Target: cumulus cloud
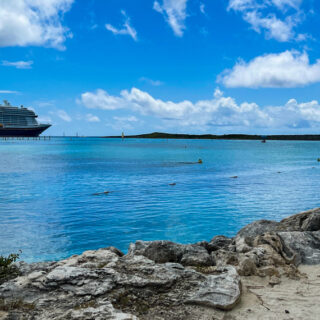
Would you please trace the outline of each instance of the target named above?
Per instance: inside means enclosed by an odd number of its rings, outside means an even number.
[[[126,12],[122,10],[121,13],[124,16],[125,20],[121,29],[115,27],[110,24],[106,24],[105,26],[107,30],[111,31],[113,34],[118,35],[128,35],[132,37],[136,42],[137,40],[137,34],[136,30],[132,27],[130,23],[130,19],[126,14]]]
[[[34,61],[20,61],[12,62],[4,60],[3,62],[2,60],[2,65],[5,66],[10,66],[14,67],[18,69],[31,69],[33,62]]]
[[[93,109],[114,110],[119,109],[123,107],[123,99],[120,97],[112,96],[110,95],[105,91],[101,89],[98,89],[94,92],[87,92],[82,94],[79,103],[83,103],[87,108]]]
[[[217,80],[228,87],[241,87],[256,88],[261,87],[286,88],[303,86],[320,81],[320,60],[317,60],[314,64],[310,64],[309,58],[306,52],[302,53],[295,51],[286,51],[279,54],[269,54],[257,57],[247,63],[243,61],[240,61],[230,70],[225,71]]]
[[[155,1],[153,5],[153,9],[162,14],[169,25],[172,29],[175,35],[180,37],[183,36],[184,31],[186,27],[185,26],[185,20],[187,16],[186,10],[187,6],[187,0],[163,0],[161,5],[158,1]]]
[[[261,0],[229,0],[228,10],[233,10],[242,14],[243,19],[251,25],[252,29],[259,33],[265,30],[266,37],[275,39],[280,42],[286,42],[292,40],[301,41],[307,39],[306,35],[296,34],[295,29],[301,22],[302,12],[300,8],[301,0],[267,0],[269,1]]]
[[[161,120],[168,127],[200,130],[204,131],[213,127],[244,128],[273,128],[277,129],[290,128],[320,128],[320,105],[318,101],[314,101],[299,103],[293,98],[283,105],[262,107],[253,102],[244,102],[239,104],[231,97],[226,97],[221,90],[216,89],[212,98],[207,100],[201,100],[194,102],[187,100],[178,102],[166,101],[152,97],[149,93],[140,90],[134,87],[130,91],[126,90],[122,91],[119,96],[111,96],[106,91],[100,90],[90,93],[84,93],[81,98],[81,102],[88,108],[96,108],[106,110],[125,109],[130,113],[134,112],[139,115],[148,116],[153,116]],[[133,123],[138,120],[136,116],[130,116],[128,117],[114,117],[114,120],[123,123]],[[98,95],[97,99],[87,99],[88,95],[93,96]],[[101,99],[102,94],[106,99]]]
[[[92,114],[86,114],[86,121],[91,122],[100,122],[100,118],[99,117]]]
[[[56,115],[64,121],[69,122],[73,121],[72,120],[70,116],[68,115],[66,111],[62,110],[58,110],[56,114]]]
[[[69,10],[74,0],[16,0],[12,1],[4,0],[0,0],[0,47],[15,46],[28,46],[28,45],[53,47],[59,49],[64,49],[64,43],[67,37],[71,36],[69,30],[62,25],[62,15]]]

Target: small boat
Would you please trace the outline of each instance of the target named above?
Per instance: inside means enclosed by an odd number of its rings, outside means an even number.
[[[266,140],[264,139],[260,142],[265,143],[266,143]]]

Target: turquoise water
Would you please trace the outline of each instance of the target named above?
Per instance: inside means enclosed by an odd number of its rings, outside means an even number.
[[[279,220],[290,214],[315,207],[320,206],[319,188],[320,166],[316,159],[320,156],[320,142],[300,142],[268,141],[265,145],[258,141],[188,140],[131,140],[88,138],[55,138],[48,141],[18,140],[0,141],[0,255],[22,250],[22,260],[31,261],[60,259],[83,251],[112,245],[126,251],[130,242],[140,239],[145,240],[166,239],[183,243],[190,243],[209,239],[218,234],[233,236],[241,227],[254,220],[263,218]],[[185,163],[197,161],[201,157],[203,164]],[[105,191],[111,191],[107,194],[93,195]],[[239,176],[235,180],[230,176]]]

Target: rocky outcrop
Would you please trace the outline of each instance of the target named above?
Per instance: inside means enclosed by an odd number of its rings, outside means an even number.
[[[240,299],[241,293],[241,285],[240,278],[235,268],[230,266],[226,266],[226,267],[214,269],[217,274],[208,275],[206,281],[202,283],[198,291],[185,302],[192,303],[220,309],[225,310],[230,310],[237,304]]]
[[[241,278],[253,275],[269,278],[269,284],[274,286],[280,283],[281,275],[296,279],[301,276],[297,268],[300,263],[309,264],[320,264],[320,208],[295,215],[278,222],[263,220],[254,222],[240,230],[234,239],[216,235],[209,243],[205,241],[189,245],[178,244],[168,241],[138,241],[130,246],[128,254],[124,254],[114,247],[85,252],[62,261],[28,264],[21,262],[16,264],[19,271],[19,276],[0,285],[0,319],[33,319],[37,320],[84,319],[206,319],[203,314],[212,314],[207,310],[230,310],[240,301],[242,289]]]
[[[21,276],[5,283],[0,288],[0,295],[2,303],[2,309],[9,311],[9,315],[15,319],[136,319],[136,317],[151,317],[157,313],[159,309],[163,310],[164,319],[172,319],[165,310],[174,307],[179,308],[181,314],[185,314],[189,304],[198,305],[205,305],[227,310],[231,308],[240,300],[240,279],[235,269],[231,267],[224,269],[213,269],[214,275],[206,275],[192,268],[185,268],[182,264],[166,261],[162,258],[162,263],[157,263],[140,254],[136,254],[132,251],[127,255],[121,255],[108,248],[95,251],[88,251],[80,255],[55,263],[26,265],[20,263]],[[194,262],[190,257],[198,252],[199,256],[198,265],[208,266],[203,257],[203,249],[191,248],[186,249],[188,256],[184,259]],[[12,303],[19,300],[19,305]]]
[[[207,250],[202,246],[196,244],[194,245],[186,245],[178,244],[168,241],[138,241],[135,243],[130,245],[128,255],[142,255],[152,260],[157,263],[173,262],[180,263],[185,266],[208,266],[213,265],[212,259]]]

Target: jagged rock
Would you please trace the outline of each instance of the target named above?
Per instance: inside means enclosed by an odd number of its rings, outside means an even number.
[[[213,265],[213,260],[206,249],[200,246],[194,245],[187,245],[189,246],[185,246],[181,260],[181,264],[187,266],[208,266]]]
[[[320,208],[316,208],[318,209],[309,210],[289,217],[282,220],[279,224],[277,231],[316,231],[320,230]]]
[[[255,238],[254,242],[254,246],[256,247],[260,245],[267,245],[266,249],[269,248],[273,249],[275,253],[279,254],[277,255],[276,254],[276,259],[274,259],[275,264],[282,264],[282,259],[277,256],[279,255],[282,257],[285,263],[293,263],[297,266],[300,262],[300,259],[296,252],[292,251],[290,247],[286,245],[279,235],[275,233],[269,233],[269,232]]]
[[[236,252],[241,253],[245,253],[250,251],[251,249],[252,251],[252,243],[254,238],[244,237],[242,237],[238,235],[235,239],[235,244]]]
[[[279,232],[283,231],[287,232],[294,231],[320,231],[320,208],[316,208],[318,209],[309,210],[289,217],[284,219],[279,222],[272,221],[266,220],[261,220],[255,221],[242,228],[237,234],[237,237],[244,238],[248,238],[252,240],[256,237],[263,234],[267,232]]]
[[[176,262],[180,262],[183,254],[183,245],[178,244],[168,241],[137,241],[133,244],[130,244],[129,251],[129,255],[142,255],[152,260],[157,263]]]
[[[15,319],[50,319],[54,320],[69,319],[119,319],[135,319],[134,317],[149,310],[160,308],[164,310],[170,305],[180,305],[183,311],[183,302],[189,296],[195,294],[207,279],[208,276],[177,263],[157,263],[141,255],[135,255],[129,254],[121,257],[111,249],[101,249],[96,251],[89,251],[55,263],[48,268],[37,270],[29,268],[30,272],[5,283],[0,286],[0,297],[6,304],[11,305],[13,300],[22,301],[10,314],[15,314]],[[192,254],[203,255],[204,259],[209,255],[203,247],[195,246],[187,246],[186,252],[191,260]],[[24,316],[20,309],[20,305],[30,305],[27,311],[23,310]],[[111,308],[120,309],[124,314],[116,312]],[[102,305],[101,301],[106,301]]]
[[[311,231],[301,232],[294,231],[296,232],[279,232],[278,234],[284,242],[286,246],[290,248],[298,254],[300,259],[301,263],[313,265],[311,264],[320,264],[320,231],[310,232]]]
[[[241,229],[237,234],[237,238],[248,238],[252,240],[258,236],[263,234],[267,232],[271,232],[276,230],[279,224],[278,222],[266,220],[259,220],[251,223]]]
[[[302,276],[296,267],[299,263],[320,264],[320,208],[295,215],[278,222],[259,220],[241,229],[234,239],[216,235],[210,242],[204,241],[189,245],[178,244],[168,241],[138,241],[130,246],[129,253],[125,255],[114,247],[85,252],[57,262],[51,262],[27,264],[22,262],[15,264],[21,275],[0,285],[0,319],[4,313],[8,320],[51,320],[78,319],[82,320],[97,319],[156,319],[161,311],[160,319],[201,319],[203,312],[211,313],[205,308],[219,308],[227,311],[239,301],[241,294],[241,284],[239,275],[269,277],[269,284],[273,286],[279,283],[283,274],[293,279],[297,279]],[[192,307],[193,317],[189,316]],[[195,308],[200,315],[195,314]]]
[[[62,315],[60,319],[62,320],[66,319],[75,320],[129,320],[139,320],[136,316],[116,310],[109,301],[105,300],[98,303],[94,303],[92,306],[84,304],[80,306],[74,310],[69,311]]]
[[[257,268],[255,263],[253,259],[246,257],[240,261],[238,268],[237,266],[237,270],[240,276],[249,276],[256,275],[257,273]]]
[[[206,281],[202,285],[195,295],[186,300],[187,303],[191,303],[201,305],[217,308],[224,310],[229,310],[233,308],[239,301],[241,296],[241,283],[240,278],[234,267],[229,266],[224,268],[217,268],[216,271],[219,274],[208,276]]]
[[[207,250],[210,252],[215,251],[221,249],[225,249],[229,247],[232,244],[233,240],[233,239],[220,235],[218,236],[216,236],[213,238],[211,240],[207,245]]]
[[[212,259],[216,262],[217,266],[221,266],[230,265],[237,266],[239,263],[239,254],[235,252],[232,251],[232,252],[222,249],[221,249],[211,253],[212,257]]]
[[[186,245],[178,244],[168,241],[138,241],[135,243],[130,245],[129,251],[129,255],[142,255],[152,260],[157,263],[164,263],[169,262],[180,263],[186,266],[208,266],[213,264],[213,261],[207,250],[201,245]]]

